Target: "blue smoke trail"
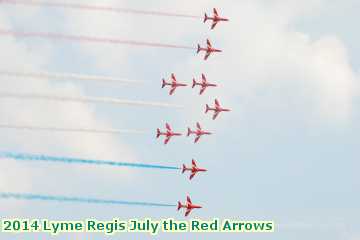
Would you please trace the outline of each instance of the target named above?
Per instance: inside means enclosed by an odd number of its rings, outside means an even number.
[[[71,164],[78,164],[101,165],[105,165],[117,167],[122,167],[145,168],[160,169],[169,170],[178,170],[181,168],[176,167],[157,165],[134,163],[119,162],[111,161],[91,160],[74,158],[60,157],[56,157],[43,155],[27,154],[23,154],[4,152],[0,152],[0,158],[8,158],[20,161],[34,161],[55,162]]]
[[[0,192],[0,199],[5,199],[28,200],[50,201],[61,202],[84,203],[92,204],[115,205],[132,205],[139,206],[162,207],[174,207],[177,205],[171,204],[154,203],[148,202],[123,201],[117,200],[109,200],[89,198],[68,197],[62,196],[39,195],[35,194],[21,193],[14,193]]]

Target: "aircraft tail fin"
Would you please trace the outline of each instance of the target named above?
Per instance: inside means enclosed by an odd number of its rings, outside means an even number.
[[[208,19],[208,17],[206,13],[205,13],[203,22],[205,23]]]
[[[163,89],[166,85],[166,83],[165,79],[162,79],[162,87]]]
[[[197,82],[196,82],[195,78],[193,78],[193,82],[192,87],[193,89],[195,87]]]
[[[183,164],[182,169],[182,174],[186,171],[186,167],[185,164]]]
[[[192,132],[190,128],[188,128],[187,136],[190,136]]]
[[[182,205],[180,201],[178,201],[178,205],[177,210],[179,211],[182,207]]]
[[[201,47],[199,43],[197,46],[197,52],[198,54],[201,50]]]
[[[210,109],[209,105],[207,103],[206,105],[206,109],[205,113],[207,113]]]
[[[156,138],[159,138],[161,133],[159,128],[158,127],[157,132]]]

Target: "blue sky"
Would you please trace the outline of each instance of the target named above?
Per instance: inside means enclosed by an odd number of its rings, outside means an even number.
[[[204,209],[194,212],[193,217],[207,219],[213,217],[258,220],[273,220],[280,225],[275,234],[247,234],[248,239],[339,239],[358,240],[360,236],[358,228],[360,178],[358,173],[359,93],[360,34],[355,25],[359,3],[350,0],[329,2],[322,0],[288,1],[283,0],[265,1],[170,1],[85,1],[77,0],[82,3],[167,11],[201,15],[215,6],[232,20],[212,31],[199,20],[120,14],[114,14],[31,7],[0,6],[0,28],[27,31],[38,31],[113,37],[123,39],[170,43],[192,46],[208,38],[225,51],[204,63],[194,52],[187,50],[150,48],[119,45],[94,44],[2,37],[0,47],[3,58],[1,69],[9,70],[63,72],[114,76],[144,81],[142,86],[125,86],[103,83],[66,82],[0,77],[4,91],[30,92],[63,95],[117,97],[123,99],[159,101],[186,105],[185,109],[175,109],[34,101],[0,100],[0,122],[48,126],[135,129],[149,131],[146,135],[128,135],[114,136],[28,132],[1,130],[1,150],[38,153],[50,155],[180,166],[194,158],[209,171],[189,182],[186,177],[171,171],[132,169],[36,163],[20,163],[2,159],[0,171],[0,190],[5,191],[142,201],[174,203],[190,194],[194,202],[204,205]],[[101,206],[1,200],[1,216],[14,217],[65,219],[82,219],[91,216],[99,219],[145,217],[159,218],[172,217],[183,220],[183,216],[171,208],[154,208]],[[167,146],[154,139],[155,129],[169,122],[175,129],[185,132],[187,126],[194,126],[197,121],[216,133],[195,145],[187,138],[176,139]],[[190,89],[179,89],[172,98],[160,86],[160,79],[169,76],[174,71],[179,79],[187,82],[204,72],[210,81],[218,83],[220,88],[211,89],[202,96]],[[216,96],[224,105],[233,109],[231,113],[221,115],[215,122],[203,113],[205,104],[212,103]],[[156,239],[194,239],[205,237],[191,234],[171,235],[160,234]],[[225,235],[228,239],[237,239],[243,235]],[[137,239],[152,239],[147,235],[138,234]],[[218,239],[220,235],[206,235],[206,239]],[[26,239],[38,239],[39,235],[30,235]],[[132,235],[124,235],[120,239],[133,239]],[[102,235],[95,234],[91,239],[102,239]],[[55,239],[65,239],[71,236],[61,235]],[[21,234],[11,239],[24,239]],[[2,235],[0,239],[9,239],[9,235]]]

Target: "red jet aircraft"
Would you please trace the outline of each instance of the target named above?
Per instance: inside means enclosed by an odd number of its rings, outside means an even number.
[[[206,53],[204,59],[205,60],[207,60],[210,55],[214,52],[222,52],[222,50],[217,49],[213,48],[208,38],[207,40],[207,46],[206,48],[202,48],[199,43],[198,46],[197,53],[202,52],[200,51],[205,51]]]
[[[193,78],[193,83],[192,88],[193,88],[198,85],[199,86],[201,86],[200,95],[205,91],[207,87],[217,87],[217,85],[215,84],[209,83],[206,78],[204,74],[202,74],[202,82],[200,83],[201,82],[196,82],[195,78],[194,80]]]
[[[197,135],[194,141],[194,143],[197,143],[203,134],[204,135],[210,135],[213,133],[202,130],[201,126],[197,121],[196,125],[197,129],[194,131],[192,131],[189,127],[188,130],[187,136],[190,136],[192,134]]]
[[[219,17],[219,15],[216,9],[214,7],[213,12],[214,16],[212,17],[207,16],[207,15],[205,12],[204,23],[208,20],[212,20],[213,22],[211,28],[212,29],[214,29],[218,22],[223,21],[229,21],[229,19],[221,17]]]
[[[194,159],[192,161],[192,166],[188,168],[185,164],[183,164],[182,171],[182,173],[186,173],[184,172],[189,171],[191,172],[189,179],[192,180],[193,177],[199,172],[204,172],[208,171],[206,169],[198,168],[196,163]]]
[[[164,137],[165,135],[165,139],[164,144],[167,144],[173,136],[179,136],[183,135],[181,133],[177,133],[173,132],[169,124],[167,122],[166,124],[166,132],[161,132],[159,128],[157,129],[157,133],[156,137],[158,138],[163,135]]]
[[[231,111],[230,109],[226,109],[221,107],[219,102],[216,98],[215,101],[215,106],[214,108],[210,108],[208,104],[206,104],[206,109],[205,113],[207,113],[209,111],[214,111],[214,114],[212,119],[215,120],[221,111],[222,112],[227,112]]]
[[[187,86],[187,84],[179,83],[178,83],[174,74],[173,72],[171,75],[171,82],[169,82],[169,83],[164,80],[166,79],[162,79],[162,88],[163,88],[168,85],[169,86],[171,86],[171,91],[170,89],[169,95],[172,95],[176,89],[177,87],[186,86]]]
[[[185,217],[189,215],[193,209],[199,209],[203,207],[201,206],[192,204],[191,200],[189,196],[187,196],[187,200],[186,204],[183,205],[179,200],[178,202],[178,206],[177,210],[179,211],[181,208],[185,208],[186,209],[185,216]]]

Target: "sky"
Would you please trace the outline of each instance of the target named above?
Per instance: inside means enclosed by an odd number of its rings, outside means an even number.
[[[121,85],[112,83],[63,81],[0,76],[1,92],[8,92],[89,97],[115,97],[121,99],[162,102],[185,105],[182,109],[141,106],[122,106],[103,104],[10,99],[0,99],[0,124],[9,124],[79,128],[106,128],[141,130],[147,134],[106,135],[102,134],[41,132],[0,129],[0,151],[9,151],[94,159],[179,166],[190,163],[192,158],[209,171],[198,176],[191,182],[178,171],[151,170],[23,162],[1,159],[0,176],[0,192],[17,192],[168,203],[173,204],[189,195],[205,208],[192,213],[192,218],[209,219],[213,217],[254,220],[274,220],[278,229],[273,234],[246,234],[247,239],[300,239],[359,240],[359,190],[360,184],[358,155],[359,109],[360,32],[356,29],[359,1],[291,0],[217,0],[182,1],[76,0],[70,2],[126,7],[135,9],[182,13],[201,16],[216,6],[221,14],[231,19],[228,23],[221,24],[213,31],[199,19],[150,16],[49,8],[0,5],[0,28],[17,31],[59,33],[195,46],[208,38],[224,51],[205,62],[193,50],[124,45],[102,44],[0,36],[1,70],[55,72],[102,75],[142,81],[139,85]],[[1,200],[0,213],[4,217],[45,218],[60,220],[77,220],[91,217],[106,220],[118,217],[122,219],[151,217],[185,219],[173,208],[155,208],[128,206],[109,206],[78,204]],[[215,135],[203,137],[198,145],[193,144],[192,139],[181,137],[165,146],[155,138],[155,129],[164,127],[166,121],[176,130],[184,132],[198,121]],[[204,72],[210,81],[220,85],[201,96],[191,88],[178,89],[174,96],[169,96],[167,91],[161,88],[161,79],[169,77],[174,71],[180,81],[189,83]],[[216,122],[203,113],[205,104],[212,104],[215,98],[233,111],[219,116]],[[215,234],[198,235],[189,233],[176,235],[161,234],[155,239],[196,239],[200,238],[217,239],[222,236]],[[102,234],[80,234],[75,237],[102,239]],[[24,235],[13,236],[1,234],[0,239],[24,239]],[[240,234],[223,235],[230,240],[245,236]],[[137,234],[138,239],[153,239],[148,234]],[[66,239],[74,236],[64,234],[53,239]],[[134,235],[123,234],[120,239],[133,239]],[[26,235],[26,239],[38,239],[39,235]]]

